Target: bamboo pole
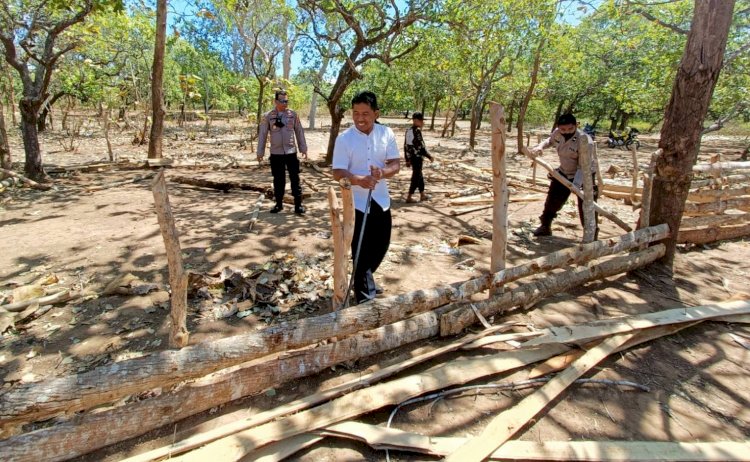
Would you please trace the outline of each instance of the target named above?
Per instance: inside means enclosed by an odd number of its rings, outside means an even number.
[[[491,141],[493,176],[493,192],[494,196],[493,213],[493,226],[490,271],[496,273],[505,268],[505,262],[507,242],[508,200],[508,188],[506,174],[506,162],[505,153],[506,149],[505,131],[506,127],[504,110],[502,106],[495,102],[490,102],[490,106],[492,137]],[[495,285],[490,291],[490,297],[502,291],[500,286]]]
[[[583,194],[580,189],[575,186],[569,181],[555,170],[546,162],[542,159],[536,158],[527,148],[523,148],[522,152],[527,156],[543,167],[556,179],[569,189],[580,198],[583,199]],[[630,232],[632,228],[614,214],[605,210],[594,201],[594,207],[597,212],[603,216],[609,219],[626,231]]]
[[[175,225],[167,191],[163,168],[158,174],[152,184],[156,213],[164,242],[168,261],[169,278],[171,289],[170,299],[171,309],[170,313],[171,327],[169,345],[173,348],[180,348],[186,346],[189,340],[189,335],[186,325],[188,276],[184,269],[181,253],[179,238]]]

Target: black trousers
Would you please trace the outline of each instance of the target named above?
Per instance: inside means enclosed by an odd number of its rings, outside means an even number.
[[[562,208],[572,192],[568,188],[552,176],[550,183],[542,215],[540,217],[542,224],[550,225],[557,214]],[[578,212],[581,225],[584,226],[583,211],[583,200],[578,197]],[[592,174],[593,182],[594,201],[598,200],[598,186],[596,182],[596,174]],[[595,220],[598,220],[598,213],[595,217]]]
[[[274,154],[270,155],[270,162],[273,179],[274,198],[277,204],[282,204],[286,183],[286,172],[288,169],[291,186],[292,194],[296,202],[301,203],[302,190],[301,190],[299,174],[300,166],[296,153],[291,154]]]
[[[373,275],[383,260],[389,247],[391,234],[392,219],[390,209],[385,212],[376,201],[372,200],[364,231],[362,242],[358,258],[357,257],[357,247],[364,216],[363,212],[356,209],[354,233],[351,246],[352,258],[356,259],[356,267],[354,271],[354,294],[358,304],[376,297],[376,287]]]
[[[411,180],[409,190],[409,194],[412,195],[418,189],[420,193],[424,193],[425,186],[423,174],[422,170],[424,161],[421,156],[413,155],[410,160],[412,171]]]

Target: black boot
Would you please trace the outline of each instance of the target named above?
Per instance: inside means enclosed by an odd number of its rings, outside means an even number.
[[[546,236],[552,236],[551,224],[551,220],[541,218],[541,225],[533,231],[533,235],[537,237]]]
[[[280,212],[283,208],[283,203],[276,203],[276,204],[270,211],[270,213],[276,213]]]
[[[301,198],[297,197],[295,199],[295,206],[294,213],[300,215],[304,215],[306,209],[302,206],[302,202]]]

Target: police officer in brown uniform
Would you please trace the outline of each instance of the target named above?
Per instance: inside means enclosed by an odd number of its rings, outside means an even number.
[[[283,199],[286,182],[286,172],[288,170],[295,207],[293,211],[297,214],[304,214],[305,210],[302,204],[302,192],[300,184],[299,171],[298,147],[304,159],[307,159],[307,147],[302,125],[296,113],[288,108],[288,99],[286,91],[280,90],[275,93],[275,108],[264,115],[260,125],[257,153],[258,162],[262,162],[264,155],[267,139],[270,132],[270,162],[273,178],[274,196],[276,204],[269,212],[277,213],[283,209]]]
[[[579,155],[591,155],[591,170],[590,174],[594,180],[594,200],[598,199],[598,189],[596,181],[596,159],[594,155],[594,144],[592,139],[585,133],[577,128],[576,118],[571,114],[564,114],[559,117],[556,128],[549,137],[540,144],[532,148],[531,152],[537,156],[542,154],[543,149],[550,147],[556,148],[560,162],[557,171],[580,188],[583,180],[583,173],[579,161]],[[542,214],[540,217],[541,225],[533,232],[534,236],[548,236],[552,234],[551,225],[553,220],[564,205],[571,193],[567,187],[554,178],[550,176],[550,183]],[[583,226],[583,201],[578,197],[578,206],[579,218]],[[595,232],[595,240],[599,230],[598,225]]]

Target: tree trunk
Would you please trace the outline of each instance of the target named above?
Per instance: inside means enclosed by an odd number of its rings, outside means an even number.
[[[167,0],[157,0],[156,31],[152,72],[152,122],[149,141],[148,156],[149,159],[158,159],[162,158],[162,137],[165,112],[163,90],[163,81],[164,59],[166,40]]]
[[[529,104],[534,92],[538,77],[538,72],[540,64],[541,53],[545,44],[545,39],[541,38],[534,56],[533,66],[529,86],[525,95],[519,106],[519,110],[517,126],[517,140],[518,148],[517,152],[521,154],[521,147],[524,146],[524,133],[523,129],[524,125],[526,112]]]
[[[331,125],[329,139],[325,161],[326,165],[330,165],[332,162],[334,148],[336,139],[339,133],[343,116],[345,111],[338,106],[338,100],[334,101],[330,101],[328,105],[331,118]]]
[[[632,114],[623,112],[618,128],[619,131],[622,131],[626,129],[627,125]]]
[[[511,133],[513,125],[514,112],[516,104],[515,98],[513,98],[511,102],[510,106],[508,110],[507,123],[507,133]]]
[[[433,131],[435,126],[435,120],[439,106],[439,104],[440,98],[437,98],[434,102],[431,115],[429,131]]]
[[[311,99],[309,117],[308,115],[309,124],[308,129],[315,129],[315,121],[317,110],[317,104],[318,94],[313,88]],[[326,56],[323,60],[321,67],[318,72],[318,81],[321,81],[327,70],[328,64],[330,60]]]
[[[11,155],[8,142],[3,109],[3,105],[0,101],[0,168],[7,170],[11,170],[12,166]]]
[[[37,126],[37,110],[38,104],[23,98],[19,104],[21,115],[21,127],[25,153],[25,166],[24,168],[25,176],[35,181],[41,182],[46,179],[46,175],[43,169],[41,152],[39,145]]]
[[[258,78],[259,85],[259,89],[257,102],[256,115],[257,126],[256,129],[259,137],[260,125],[262,121],[263,113],[263,100],[265,96],[265,89],[266,85],[262,78]]]
[[[667,107],[658,145],[664,151],[657,161],[652,196],[651,224],[667,223],[672,231],[671,237],[664,240],[667,250],[660,262],[671,268],[673,264],[680,224],[693,175],[692,170],[697,158],[703,124],[721,68],[735,2],[734,0],[696,0],[692,25],[687,40],[686,48],[677,73],[670,101]]]

